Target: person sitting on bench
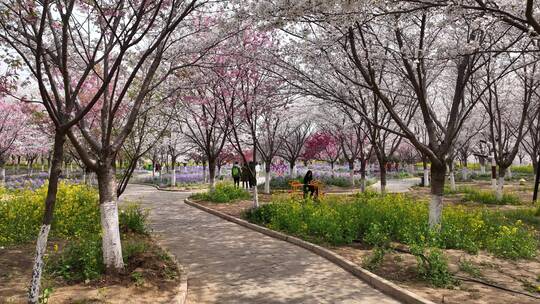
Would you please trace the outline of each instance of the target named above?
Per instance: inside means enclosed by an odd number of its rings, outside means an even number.
[[[304,198],[306,198],[308,192],[310,192],[310,196],[312,197],[315,195],[316,198],[318,195],[317,190],[315,186],[310,184],[313,180],[313,175],[311,170],[308,170],[303,180],[303,188]]]

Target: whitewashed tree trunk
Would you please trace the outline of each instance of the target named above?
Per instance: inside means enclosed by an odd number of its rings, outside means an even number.
[[[171,187],[176,187],[176,167],[174,166],[172,167],[171,178]]]
[[[331,176],[334,177],[335,175],[335,171],[334,164],[332,161],[331,166]]]
[[[253,208],[258,208],[259,206],[258,196],[258,192],[256,182],[253,188],[252,186],[253,200]]]
[[[496,193],[496,197],[498,201],[502,200],[503,196],[504,178],[504,176],[499,176],[498,181],[497,189]]]
[[[480,167],[480,172],[482,175],[486,174],[486,166],[481,164]]]
[[[430,205],[429,210],[429,226],[430,228],[434,228],[441,223],[443,204],[443,196],[441,195],[432,194],[431,197]]]
[[[106,167],[99,170],[98,177],[98,185],[101,217],[102,237],[102,242],[103,260],[107,270],[110,271],[117,271],[123,268],[124,266],[122,255],[122,248],[120,238],[118,211],[118,207],[116,193],[116,185],[114,168],[110,167]]]
[[[50,230],[50,226],[53,220],[54,206],[55,205],[58,188],[58,183],[61,170],[61,164],[64,152],[65,134],[57,131],[55,136],[52,159],[50,167],[51,172],[50,179],[47,190],[47,195],[45,200],[44,213],[42,224],[36,243],[36,251],[35,258],[32,270],[32,275],[28,295],[28,303],[37,304],[39,299],[40,289],[40,282],[43,265],[43,256],[46,250],[47,244],[48,234]]]
[[[270,185],[271,175],[270,171],[265,171],[265,187],[264,185],[265,192],[266,194],[270,194]]]
[[[456,188],[455,175],[453,170],[452,169],[449,173],[450,187],[452,191],[456,191]]]
[[[114,201],[105,202],[100,205],[101,218],[102,234],[103,260],[107,268],[116,270],[121,269],[124,267],[122,255],[122,250],[119,229],[118,209],[117,200],[112,200]]]
[[[432,163],[431,168],[431,199],[429,209],[429,218],[428,222],[431,229],[439,229],[442,221],[443,199],[445,179],[446,172],[446,168],[445,164]]]
[[[506,173],[509,179],[512,179],[513,175],[512,174],[511,166],[509,167],[508,168]]]
[[[350,178],[350,182],[353,187],[355,186],[354,173],[354,162],[350,163],[349,164],[349,170]]]
[[[29,294],[29,303],[39,303],[39,292],[43,266],[44,264],[43,258],[46,250],[48,236],[50,229],[50,225],[42,225],[40,230],[36,244],[36,251],[34,259],[34,263],[31,281],[28,296]]]
[[[428,168],[424,169],[424,185],[425,187],[429,187],[430,185],[430,173]]]
[[[4,186],[6,181],[6,171],[5,167],[1,166],[0,169],[0,186]]]
[[[82,174],[82,180],[83,184],[87,184],[87,174],[85,169],[83,169]]]

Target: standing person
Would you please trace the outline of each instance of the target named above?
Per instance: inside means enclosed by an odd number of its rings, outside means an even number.
[[[317,194],[315,186],[310,184],[313,180],[313,175],[311,170],[308,170],[305,175],[303,181],[303,186],[304,198],[306,198],[308,191],[310,192],[310,196],[313,197],[315,193],[315,197],[317,197],[319,195]]]
[[[249,164],[248,172],[249,186],[251,188],[256,186],[256,180],[257,176],[256,163],[252,161]]]
[[[241,174],[242,188],[246,189],[248,188],[249,170],[246,163],[244,163],[241,169]]]
[[[231,174],[234,182],[234,186],[237,188],[239,188],[241,174],[241,170],[239,166],[238,167],[238,162],[235,162],[231,170]]]

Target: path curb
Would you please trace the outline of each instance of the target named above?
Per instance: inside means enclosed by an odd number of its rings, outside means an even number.
[[[436,304],[433,302],[423,298],[389,281],[358,266],[352,262],[337,254],[323,247],[305,241],[298,238],[257,225],[238,218],[207,207],[189,200],[185,198],[184,202],[189,205],[219,217],[226,220],[275,238],[291,243],[306,249],[322,257],[339,266],[345,270],[369,284],[371,286],[385,294],[390,296],[399,301],[409,304]]]
[[[178,285],[178,289],[176,294],[174,298],[173,299],[173,303],[178,304],[187,304],[187,297],[188,291],[187,287],[188,279],[188,273],[187,269],[180,264],[178,262],[175,256],[171,254],[171,256],[174,260],[179,270],[180,274],[180,281]]]

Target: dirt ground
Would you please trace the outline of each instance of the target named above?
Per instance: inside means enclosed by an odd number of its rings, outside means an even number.
[[[105,276],[98,280],[84,283],[70,284],[60,279],[54,279],[44,275],[42,282],[42,291],[49,288],[52,292],[47,303],[133,303],[134,299],[139,303],[170,303],[172,298],[176,295],[181,274],[173,261],[157,258],[155,253],[146,252],[135,256],[126,267],[126,273],[114,276]],[[9,303],[26,303],[27,288],[31,275],[33,255],[35,249],[34,244],[26,244],[0,249],[0,304]],[[52,246],[47,252],[53,251]]]
[[[473,304],[518,303],[527,304],[540,303],[540,294],[535,290],[540,284],[540,262],[538,258],[531,260],[513,261],[496,258],[482,251],[475,256],[459,250],[443,250],[448,259],[450,271],[457,276],[483,281],[510,289],[536,295],[538,298],[531,297],[503,290],[475,282],[463,281],[458,281],[455,287],[449,288],[434,288],[417,278],[416,269],[417,262],[415,257],[409,254],[396,252],[386,254],[381,266],[372,271],[377,274],[396,283],[402,287],[436,303],[455,304]],[[353,245],[333,248],[329,248],[358,265],[362,266],[372,251],[359,245]],[[468,272],[463,270],[462,264],[469,264]]]
[[[416,258],[410,254],[395,252],[386,254],[381,266],[373,271],[377,274],[394,282],[403,287],[436,303],[476,304],[507,303],[521,303],[525,304],[540,303],[540,258],[529,260],[514,261],[497,258],[485,252],[481,252],[476,255],[472,255],[460,250],[443,250],[448,259],[450,271],[458,277],[468,279],[478,280],[513,290],[534,295],[536,298],[475,282],[459,280],[453,288],[435,288],[419,279],[416,272]],[[457,194],[445,196],[445,204],[461,204],[473,207],[478,206],[507,209],[530,207],[531,185],[523,186],[516,182],[512,182],[504,188],[518,194],[522,200],[525,206],[506,206],[465,203],[461,201],[461,195]],[[332,250],[362,267],[366,258],[373,253],[371,249],[364,247],[360,244],[354,244],[350,246],[328,247]],[[252,201],[246,200],[227,204],[218,204],[207,202],[198,202],[206,206],[237,217],[241,217],[244,211],[252,207]],[[419,199],[427,199],[429,195],[429,188],[418,188],[408,194]],[[481,189],[490,189],[490,182],[483,181],[466,184],[458,182],[458,186],[470,186]],[[272,197],[268,195],[260,195],[259,200],[261,204],[268,203]],[[279,193],[273,195],[284,195]]]

